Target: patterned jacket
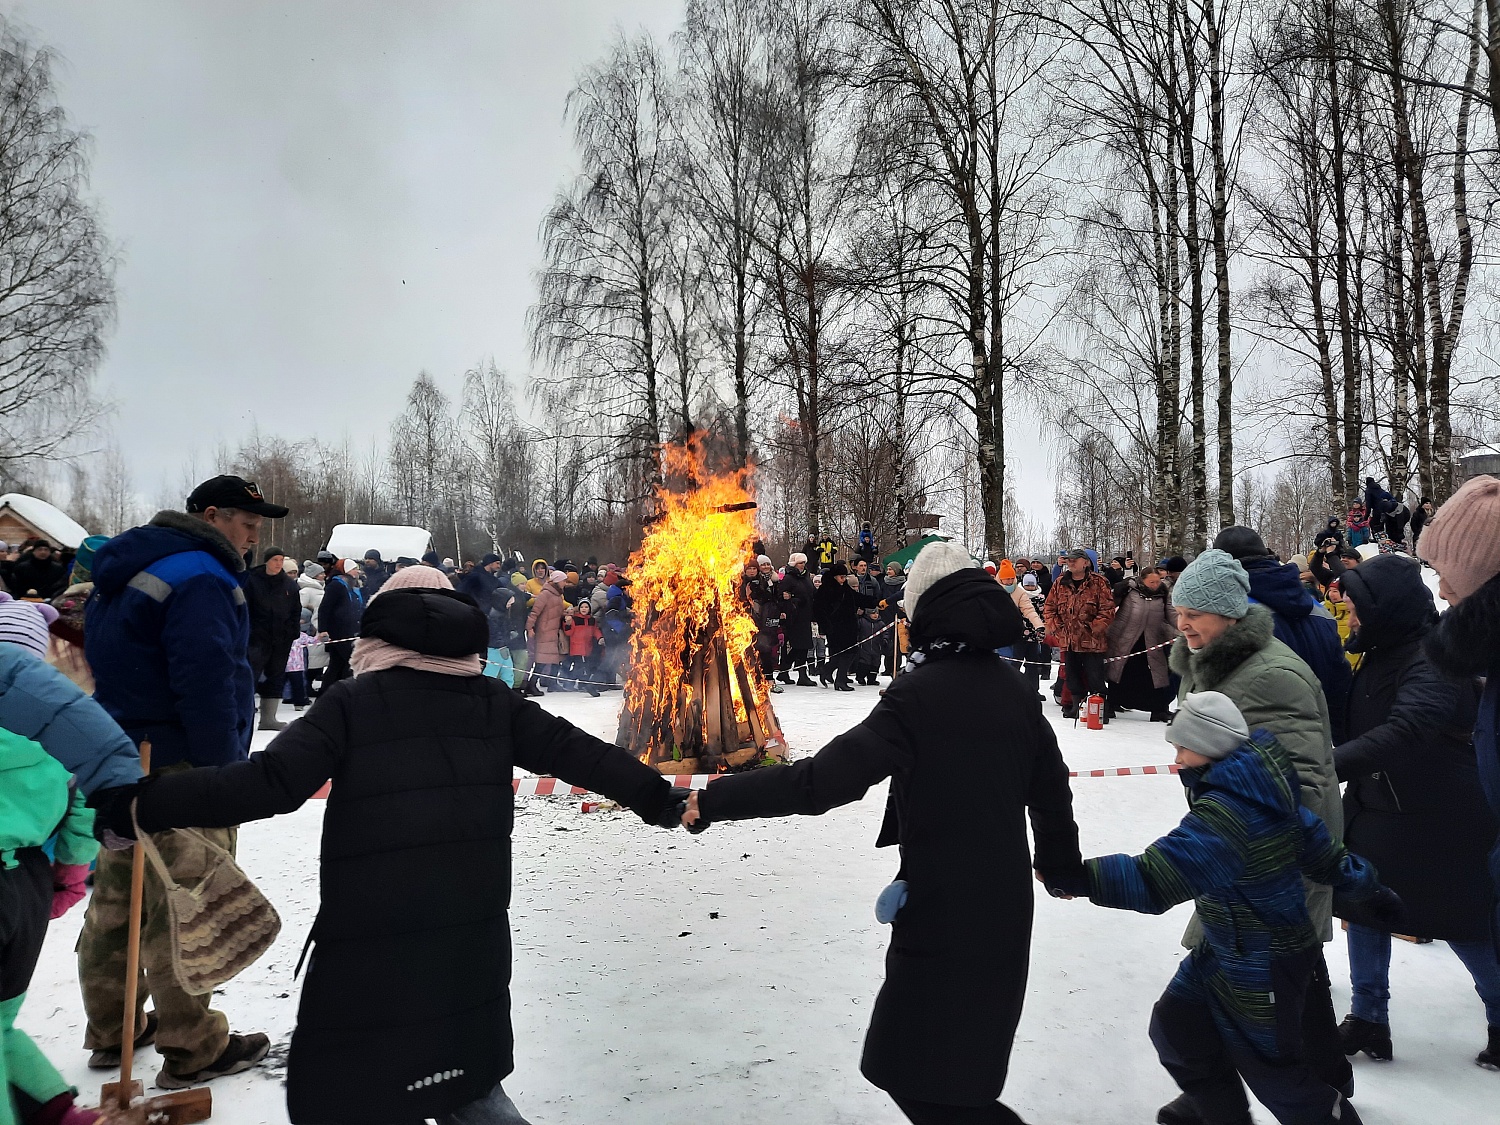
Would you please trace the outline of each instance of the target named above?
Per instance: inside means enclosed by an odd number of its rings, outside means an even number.
[[[1334,840],[1320,819],[1300,804],[1298,776],[1286,752],[1271,733],[1258,728],[1238,751],[1202,770],[1184,770],[1181,775],[1189,790],[1190,810],[1178,827],[1137,856],[1113,855],[1086,861],[1090,898],[1097,904],[1157,915],[1191,898],[1203,923],[1203,935],[1193,950],[1195,965],[1180,971],[1172,986],[1185,989],[1206,978],[1213,994],[1236,1024],[1254,1041],[1274,1042],[1274,1005],[1271,1001],[1273,959],[1307,953],[1321,943],[1307,910],[1302,876],[1359,897],[1379,889],[1375,870]]]
[[[1048,632],[1065,651],[1104,654],[1108,648],[1108,630],[1116,611],[1111,583],[1102,575],[1090,570],[1082,582],[1076,582],[1066,571],[1054,582],[1044,604],[1044,614]]]

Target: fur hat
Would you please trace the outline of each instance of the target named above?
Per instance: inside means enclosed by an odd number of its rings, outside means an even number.
[[[1468,481],[1447,500],[1429,520],[1420,540],[1420,556],[1437,570],[1448,588],[1461,600],[1470,596],[1500,572],[1500,480],[1492,476],[1478,476]]]
[[[1234,702],[1225,694],[1213,690],[1186,694],[1166,732],[1166,741],[1214,760],[1221,760],[1236,751],[1249,737],[1248,725]]]
[[[1172,589],[1172,604],[1181,608],[1220,615],[1238,620],[1246,617],[1249,607],[1249,578],[1241,563],[1223,550],[1211,548],[1198,556],[1181,574]]]
[[[963,569],[975,567],[975,562],[964,547],[955,542],[940,540],[926,545],[912,563],[904,588],[902,603],[909,618],[914,616],[920,599],[936,582]]]
[[[14,600],[9,594],[0,592],[0,642],[15,645],[31,652],[39,658],[45,657],[50,641],[49,625],[59,617],[59,611],[50,604]]]
[[[757,566],[772,566],[772,562],[768,555],[760,554],[756,559]]]

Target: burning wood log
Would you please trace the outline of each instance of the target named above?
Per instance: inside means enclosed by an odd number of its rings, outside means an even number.
[[[616,741],[665,773],[717,772],[784,756],[784,740],[770,703],[770,686],[755,658],[756,623],[737,592],[743,567],[756,533],[750,512],[757,507],[747,492],[748,469],[716,474],[707,470],[699,440],[663,450],[665,480],[683,482],[675,491],[668,483],[657,488],[658,515],[647,527],[642,546],[631,558],[632,595],[644,612],[631,641],[631,666]]]

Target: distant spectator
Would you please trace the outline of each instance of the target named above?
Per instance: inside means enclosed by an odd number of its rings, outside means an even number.
[[[367,551],[362,562],[364,595],[366,603],[376,595],[390,576],[391,571],[384,563],[380,551],[372,549]]]
[[[284,730],[286,725],[277,719],[277,710],[283,695],[288,657],[292,644],[301,631],[301,606],[299,585],[284,569],[285,554],[278,547],[268,547],[264,553],[262,565],[248,570],[243,581],[250,619],[249,661],[259,697],[259,730]]]
[[[1063,651],[1066,684],[1073,699],[1063,713],[1066,718],[1078,718],[1080,706],[1089,695],[1106,693],[1104,657],[1108,647],[1108,628],[1116,612],[1112,588],[1103,575],[1093,571],[1088,553],[1077,548],[1065,555],[1069,568],[1055,583],[1044,605],[1047,630]]]
[[[35,539],[23,544],[19,558],[5,567],[3,575],[7,587],[16,598],[32,598],[50,601],[65,589],[67,582],[66,568],[56,556],[52,545],[44,539]]]

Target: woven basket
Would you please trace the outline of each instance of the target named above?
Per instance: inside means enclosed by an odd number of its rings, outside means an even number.
[[[163,884],[169,917],[173,973],[180,986],[189,994],[204,995],[236,976],[265,953],[278,936],[282,922],[272,905],[243,872],[229,852],[191,829],[174,830],[196,839],[210,852],[210,864],[205,876],[189,887],[174,881],[153,840],[137,826],[137,839]]]

